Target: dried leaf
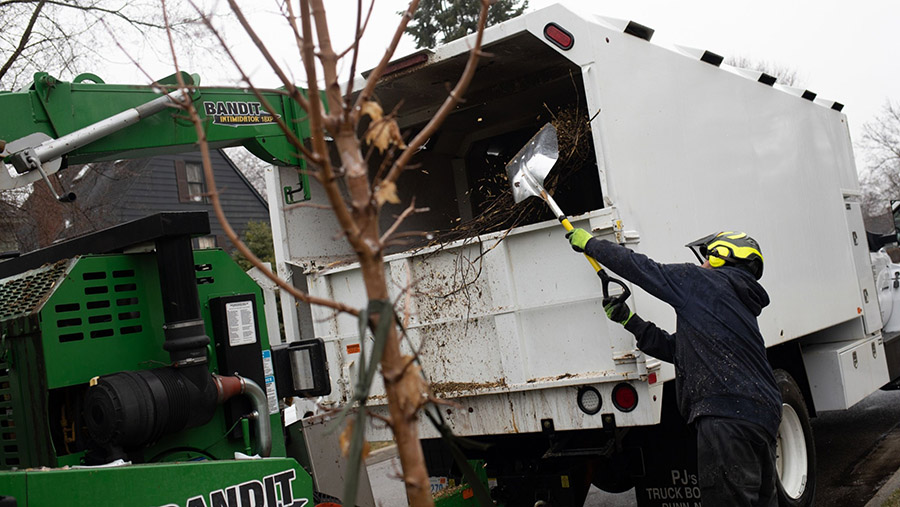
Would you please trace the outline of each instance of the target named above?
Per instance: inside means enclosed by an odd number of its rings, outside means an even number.
[[[408,148],[403,139],[399,129],[399,126],[396,121],[392,119],[389,124],[389,127],[391,139],[392,142],[402,149]]]
[[[342,455],[346,459],[349,455],[353,434],[353,430],[355,419],[348,419],[347,424],[339,437],[339,443]],[[363,443],[362,458],[364,461],[370,452],[371,447],[368,441],[364,441]]]
[[[390,130],[387,124],[389,120],[382,119],[372,123],[365,135],[365,141],[369,144],[375,146],[381,154],[387,149],[391,142],[391,135]]]
[[[371,123],[365,135],[365,141],[369,144],[375,146],[381,154],[392,144],[396,144],[399,148],[404,149],[407,147],[404,142],[400,133],[399,127],[395,119],[388,117]]]
[[[382,119],[383,115],[383,111],[380,105],[374,101],[370,100],[362,104],[361,110],[361,115],[367,115],[374,121],[378,121]]]
[[[398,204],[401,202],[397,194],[397,188],[395,183],[391,181],[387,181],[379,184],[374,195],[376,202],[379,206],[387,202],[394,204]]]

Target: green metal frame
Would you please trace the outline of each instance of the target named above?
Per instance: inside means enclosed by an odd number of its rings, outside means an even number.
[[[194,507],[220,505],[251,505],[233,500],[244,496],[260,500],[252,505],[275,505],[312,506],[312,480],[297,462],[289,458],[272,458],[264,460],[217,461],[153,464],[100,468],[54,469],[0,473],[0,493],[16,497],[19,506],[33,507],[127,505]]]
[[[143,85],[107,84],[93,74],[80,75],[72,82],[62,81],[44,72],[35,73],[33,84],[23,91],[0,92],[0,108],[4,113],[4,120],[0,122],[0,140],[11,142],[33,133],[43,133],[55,139],[159,97],[159,88]],[[242,145],[259,158],[273,164],[299,167],[298,176],[304,199],[292,194],[292,202],[309,199],[309,184],[304,162],[277,123],[272,121],[257,96],[248,89],[216,87],[199,87],[200,76],[182,72],[181,77],[186,84],[197,87],[191,96],[205,129],[205,136],[212,149]],[[194,126],[181,111],[167,109],[67,154],[69,165],[96,161],[137,158],[195,150],[198,137]],[[260,94],[271,107],[270,113],[279,116],[298,139],[307,139],[310,134],[305,112],[282,90],[259,90]],[[219,110],[235,112],[226,116],[207,113],[206,103],[223,105]],[[161,86],[177,86],[177,80],[174,74],[158,81]]]

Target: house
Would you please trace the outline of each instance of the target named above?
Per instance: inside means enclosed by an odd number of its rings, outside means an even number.
[[[22,207],[24,222],[17,231],[20,252],[27,252],[69,238],[147,216],[160,211],[188,211],[207,210],[210,215],[210,235],[194,239],[195,248],[221,247],[230,251],[232,247],[215,215],[207,193],[208,187],[204,177],[200,152],[172,155],[162,155],[141,159],[100,162],[71,167],[59,172],[57,191],[74,192],[78,198],[72,203],[60,203],[55,200],[46,185],[40,181],[34,184],[34,190]],[[269,223],[268,208],[264,199],[223,151],[214,149],[211,153],[213,171],[220,201],[226,216],[234,229],[241,234],[250,221]]]

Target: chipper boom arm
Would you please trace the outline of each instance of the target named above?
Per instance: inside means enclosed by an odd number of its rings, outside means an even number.
[[[48,176],[68,164],[142,157],[194,150],[197,142],[196,130],[186,114],[176,109],[174,100],[182,97],[183,91],[175,90],[178,76],[172,75],[158,82],[162,87],[106,84],[96,75],[82,74],[69,84],[42,72],[36,74],[31,86],[21,91],[0,93],[0,107],[5,117],[0,123],[0,190],[18,188]],[[199,76],[182,73],[183,80],[192,90],[190,96],[204,125],[206,137],[211,149],[242,145],[259,158],[277,165],[302,165],[296,151],[277,122],[278,117],[291,129],[299,140],[308,137],[308,127],[301,109],[280,90],[261,90],[262,101],[251,90],[235,88],[199,88]]]

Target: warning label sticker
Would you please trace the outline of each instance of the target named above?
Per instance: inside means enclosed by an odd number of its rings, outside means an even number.
[[[256,343],[257,339],[253,311],[253,301],[240,301],[225,304],[229,341],[230,346],[238,346]]]

